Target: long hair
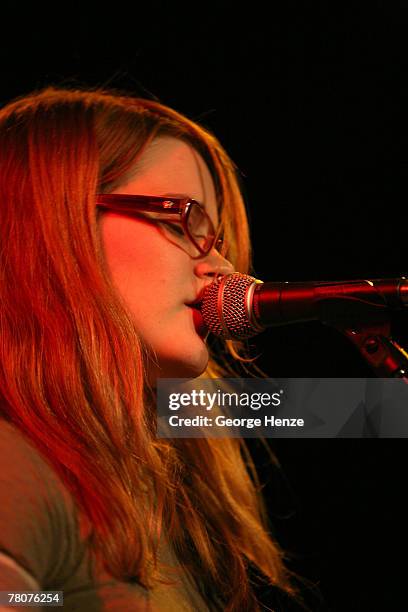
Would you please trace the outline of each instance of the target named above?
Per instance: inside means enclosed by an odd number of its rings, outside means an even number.
[[[157,560],[160,538],[166,534],[182,567],[211,607],[231,611],[259,609],[247,570],[252,565],[266,583],[290,593],[294,592],[279,548],[269,533],[250,457],[243,440],[159,440],[154,437],[151,414],[147,408],[146,355],[135,324],[110,279],[103,251],[94,194],[115,190],[133,170],[148,144],[159,135],[170,135],[190,143],[204,158],[214,179],[221,221],[228,246],[227,256],[238,271],[247,273],[250,263],[249,239],[246,215],[234,165],[215,137],[205,129],[162,104],[109,91],[48,88],[7,104],[0,113],[0,416],[22,431],[55,469],[71,493],[87,526],[92,552],[110,574],[120,580],[135,579],[148,590],[164,578]],[[212,355],[206,374],[219,377],[227,371]],[[237,346],[229,342],[229,351],[237,355]]]

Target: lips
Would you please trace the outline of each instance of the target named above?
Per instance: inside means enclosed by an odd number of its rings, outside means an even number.
[[[208,329],[204,322],[203,316],[202,316],[200,308],[200,301],[198,300],[194,302],[186,305],[190,308],[193,314],[193,321],[196,331],[200,337],[204,338],[208,333]]]

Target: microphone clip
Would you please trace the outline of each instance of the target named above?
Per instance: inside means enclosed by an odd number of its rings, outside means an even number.
[[[351,316],[342,320],[328,317],[324,322],[344,334],[356,347],[362,356],[379,377],[401,378],[408,384],[408,354],[391,336],[391,326],[389,316],[384,312],[379,311],[375,312],[371,311],[370,316],[365,312],[364,321],[355,319]]]

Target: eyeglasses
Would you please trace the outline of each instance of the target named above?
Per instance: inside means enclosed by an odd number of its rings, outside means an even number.
[[[100,208],[131,215],[143,213],[146,218],[157,221],[170,231],[173,236],[181,237],[186,236],[198,251],[200,257],[207,255],[214,247],[219,251],[223,242],[215,228],[208,214],[200,203],[193,199],[173,197],[119,194],[97,194],[96,205]]]

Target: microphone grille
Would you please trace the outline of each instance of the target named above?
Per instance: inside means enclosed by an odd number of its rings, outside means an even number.
[[[252,323],[248,314],[250,311],[250,304],[247,308],[247,300],[249,288],[255,283],[261,282],[251,276],[236,272],[219,278],[209,285],[205,290],[202,297],[201,311],[205,324],[212,333],[218,336],[228,339],[242,339],[249,338],[259,333],[260,329]]]

